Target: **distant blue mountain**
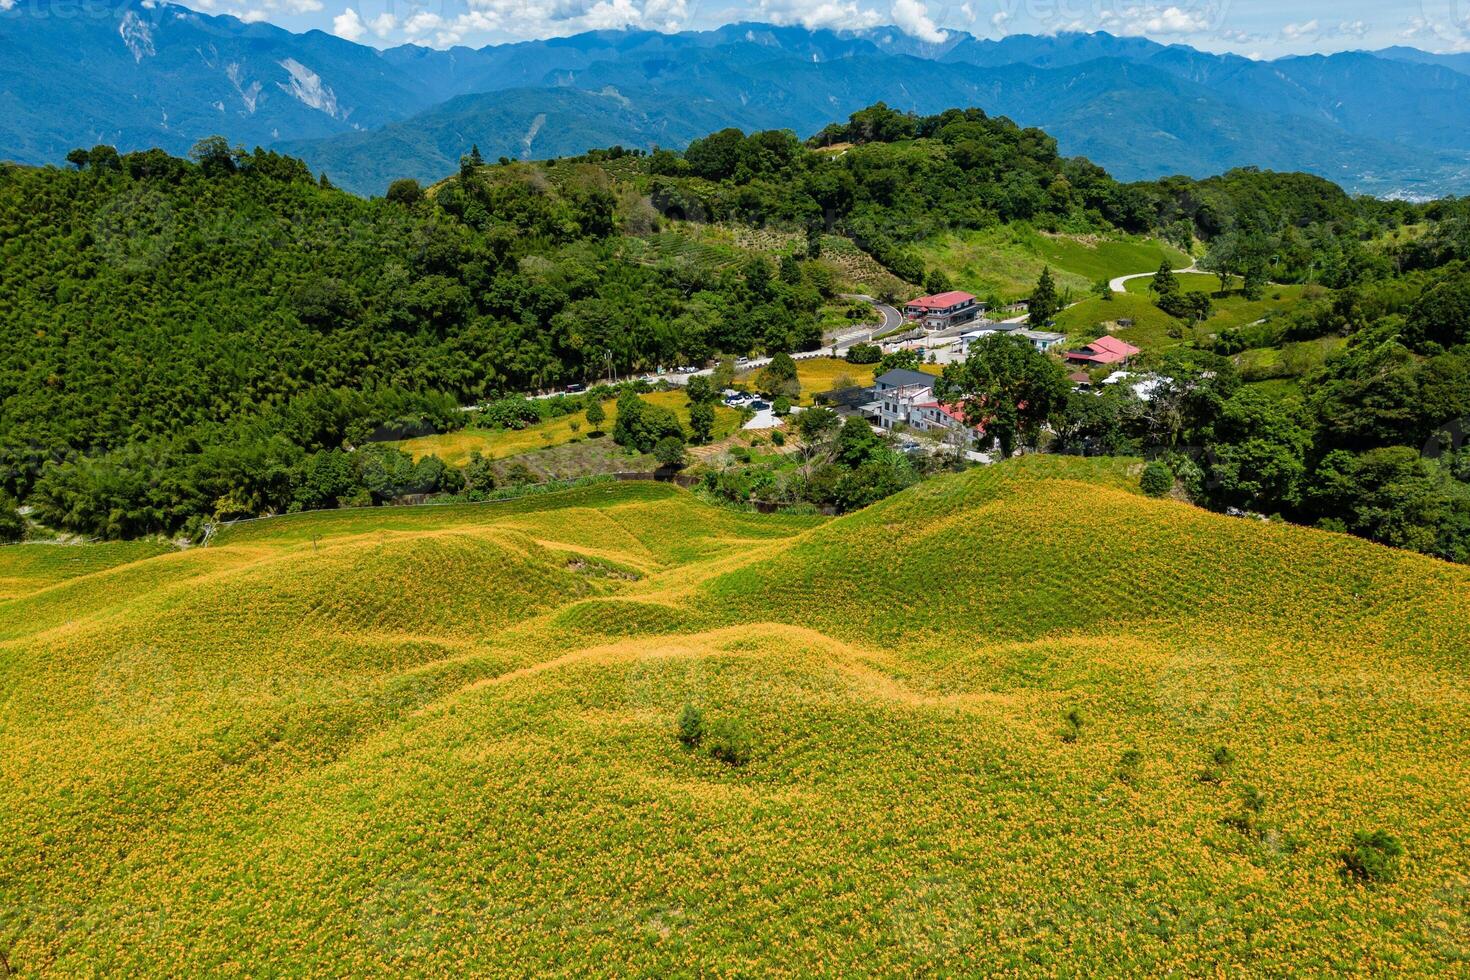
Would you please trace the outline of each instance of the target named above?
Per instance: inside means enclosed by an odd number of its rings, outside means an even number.
[[[31,163],[58,162],[72,147],[103,142],[128,150],[157,145],[180,154],[202,137],[220,132],[236,143],[275,146],[297,154],[347,188],[374,194],[399,175],[433,179],[448,173],[473,142],[488,156],[550,156],[607,144],[676,146],[720,126],[792,128],[803,136],[876,100],[923,113],[968,104],[1049,130],[1065,153],[1086,155],[1124,180],[1180,173],[1199,176],[1242,165],[1315,172],[1358,192],[1427,195],[1470,190],[1470,58],[1400,48],[1263,62],[1102,33],[981,39],[953,31],[939,44],[917,40],[891,27],[849,33],[742,23],[703,32],[606,31],[525,43],[442,50],[406,45],[381,52],[319,32],[299,34],[151,0],[81,7],[79,16],[61,17],[39,0],[18,0],[0,21],[0,157]]]

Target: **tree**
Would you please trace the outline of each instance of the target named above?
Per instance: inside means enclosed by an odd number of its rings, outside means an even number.
[[[424,193],[418,181],[411,178],[401,178],[393,182],[389,187],[385,198],[390,202],[406,206],[416,205],[424,199]]]
[[[920,356],[916,350],[908,349],[900,349],[887,354],[883,355],[875,371],[876,377],[894,370],[918,370],[921,364]]]
[[[639,438],[641,417],[645,405],[634,390],[630,387],[624,389],[617,399],[615,420],[612,435],[614,442],[626,446],[635,448]]]
[[[26,526],[25,520],[21,515],[13,498],[0,491],[0,543],[15,543],[24,539]]]
[[[797,416],[796,427],[803,442],[808,445],[818,445],[829,441],[842,424],[840,416],[829,408],[819,406],[804,411]]]
[[[715,388],[709,376],[701,375],[694,375],[688,378],[685,391],[691,405],[698,405],[712,402],[719,397],[719,393]]]
[[[191,158],[207,176],[217,176],[234,173],[236,169],[235,157],[225,137],[214,135],[202,139],[195,143],[189,154]]]
[[[855,468],[877,457],[885,447],[883,440],[872,428],[868,422],[858,416],[850,416],[838,432],[836,440],[835,459],[846,467]]]
[[[791,401],[784,395],[775,398],[772,406],[774,415],[783,418],[791,413]]]
[[[769,364],[761,370],[758,380],[760,390],[773,397],[799,395],[800,385],[796,363],[790,355],[785,353],[777,353],[772,358]]]
[[[985,433],[999,441],[1003,458],[1010,458],[1018,443],[1033,443],[1042,426],[1065,405],[1070,386],[1060,365],[1022,338],[1005,334],[990,334],[974,343],[965,362],[947,366],[935,386],[935,394],[940,401],[960,406],[967,424],[982,427]]]
[[[1425,290],[1414,303],[1405,322],[1404,337],[1406,344],[1414,350],[1424,351],[1430,343],[1447,348],[1470,342],[1470,275],[1461,274],[1446,278]]]
[[[1028,324],[1034,328],[1042,327],[1049,323],[1063,307],[1048,265],[1043,270],[1028,302]]]
[[[856,343],[851,346],[846,353],[845,358],[849,364],[868,364],[877,363],[882,360],[883,354],[880,346],[869,343]]]
[[[588,405],[586,411],[586,418],[593,431],[597,432],[601,432],[601,424],[606,420],[606,412],[599,400],[592,399]]]
[[[1215,485],[1213,495],[1217,503],[1272,512],[1294,509],[1299,502],[1302,482],[1306,472],[1306,455],[1312,440],[1312,434],[1300,412],[1250,388],[1240,388],[1222,405],[1220,415],[1214,426],[1215,441],[1211,446],[1214,457],[1209,469]]]
[[[714,406],[709,402],[698,402],[691,405],[689,409],[689,423],[694,442],[700,444],[708,443],[712,440],[715,418]]]
[[[935,268],[929,271],[925,277],[924,284],[926,291],[932,295],[942,293],[952,289],[951,281],[942,270]]]
[[[494,489],[496,480],[491,459],[483,455],[478,451],[472,451],[468,460],[463,468],[463,481],[466,491],[472,494],[478,493],[482,494]]]
[[[686,460],[684,442],[679,436],[668,435],[659,439],[653,450],[653,455],[662,467],[670,469],[678,469],[684,466]]]

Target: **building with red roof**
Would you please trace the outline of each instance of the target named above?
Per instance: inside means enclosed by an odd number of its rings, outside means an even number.
[[[939,330],[968,323],[974,320],[983,309],[974,296],[962,291],[953,290],[912,299],[904,307],[905,316],[910,320],[921,322],[926,329]]]
[[[1103,365],[1125,363],[1132,357],[1140,353],[1139,349],[1128,343],[1110,335],[1104,335],[1074,351],[1068,351],[1064,356],[1067,361],[1075,363]]]
[[[962,408],[957,405],[932,400],[915,405],[910,421],[912,426],[921,431],[944,431],[965,448],[988,448],[994,439],[986,437],[984,425],[969,425],[965,420]]]

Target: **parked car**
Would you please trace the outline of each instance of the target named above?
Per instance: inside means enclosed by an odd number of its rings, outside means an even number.
[[[757,411],[764,411],[771,408],[771,404],[763,400],[756,399],[750,402],[749,407]]]
[[[577,383],[566,385],[565,393],[572,394],[577,394],[585,392],[586,388],[585,384]]]

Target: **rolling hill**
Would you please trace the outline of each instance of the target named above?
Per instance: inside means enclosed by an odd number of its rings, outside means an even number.
[[[844,519],[736,513],[662,484],[603,485],[507,503],[304,514],[232,527],[208,547],[163,554],[31,546],[0,550],[0,691],[4,692],[0,950],[20,973],[912,973],[1446,972],[1464,963],[1470,856],[1464,828],[1468,571],[1336,534],[1232,519],[1137,495],[1128,462],[1035,457],[929,482]],[[1356,831],[1392,832],[1408,850],[1397,878],[1366,885],[1344,879],[1338,855]],[[674,736],[683,705],[704,711],[705,742],[691,749]]]

